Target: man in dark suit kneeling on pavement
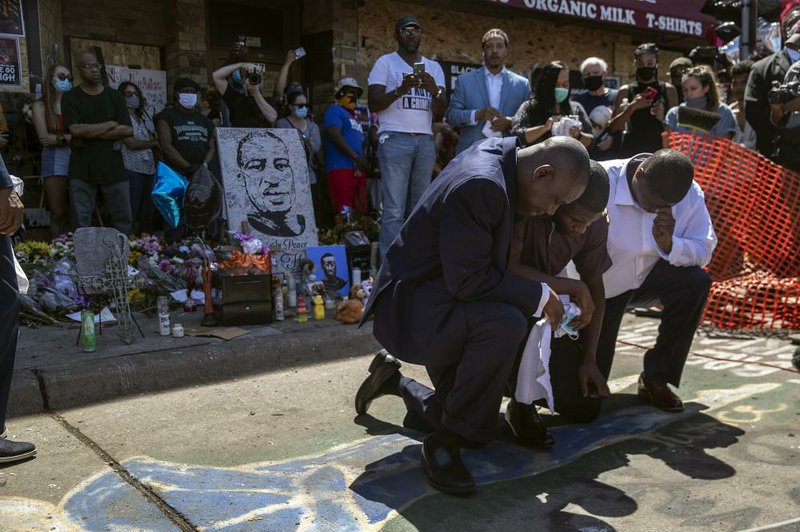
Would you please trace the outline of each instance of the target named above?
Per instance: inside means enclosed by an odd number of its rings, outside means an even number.
[[[508,262],[515,218],[554,213],[559,206],[576,200],[586,187],[590,162],[585,148],[574,139],[562,137],[520,149],[515,138],[491,139],[472,145],[449,164],[431,184],[389,248],[364,313],[364,320],[374,313],[374,335],[384,348],[370,364],[370,374],[357,392],[355,403],[357,412],[364,415],[373,399],[386,394],[402,397],[408,410],[403,426],[430,432],[422,446],[422,468],[432,486],[445,493],[466,494],[474,491],[474,480],[460,457],[460,448],[478,448],[492,440],[501,401],[519,346],[528,331],[528,317],[543,314],[557,327],[563,316],[563,306],[547,285],[509,273]],[[399,360],[425,365],[436,390],[401,375]]]

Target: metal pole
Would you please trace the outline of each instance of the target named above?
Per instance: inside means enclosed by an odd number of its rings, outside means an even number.
[[[741,21],[742,19],[741,27],[740,50],[739,56],[741,61],[749,58],[750,54],[750,37],[751,33],[750,28],[751,25],[750,20],[750,0],[743,0],[741,6]]]

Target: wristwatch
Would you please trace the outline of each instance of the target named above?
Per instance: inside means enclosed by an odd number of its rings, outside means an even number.
[[[63,146],[66,145],[66,139],[63,134],[60,133],[56,135],[56,139],[57,143],[59,146]]]
[[[434,94],[434,98],[436,98],[440,97],[444,90],[442,87],[438,87],[438,89],[435,95]]]

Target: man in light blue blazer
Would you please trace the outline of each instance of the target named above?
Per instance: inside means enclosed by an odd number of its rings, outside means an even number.
[[[463,126],[457,148],[458,154],[477,141],[493,136],[505,136],[510,129],[512,118],[522,103],[530,97],[531,89],[527,79],[508,70],[504,66],[508,51],[508,35],[500,29],[490,29],[482,38],[484,66],[468,73],[460,75],[457,79],[447,113],[447,121],[452,127]]]

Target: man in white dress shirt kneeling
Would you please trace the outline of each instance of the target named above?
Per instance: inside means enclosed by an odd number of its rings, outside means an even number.
[[[638,394],[658,408],[668,411],[683,411],[683,403],[667,385],[679,386],[681,374],[709,292],[711,279],[702,268],[710,262],[717,240],[701,189],[693,179],[693,166],[687,155],[671,150],[660,150],[653,154],[639,154],[627,160],[602,161],[610,179],[608,251],[613,264],[603,277],[606,296],[605,314],[596,354],[597,366],[607,380],[611,370],[617,337],[624,312],[629,305],[641,306],[659,302],[663,308],[657,339],[654,346],[645,353],[643,371],[639,379]]]

